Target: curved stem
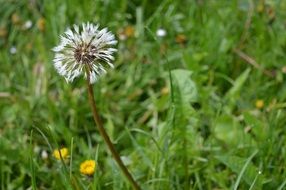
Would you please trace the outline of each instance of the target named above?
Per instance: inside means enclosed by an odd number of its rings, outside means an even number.
[[[93,88],[89,81],[90,81],[90,69],[88,66],[86,67],[87,79],[88,93],[89,101],[92,111],[94,120],[99,131],[109,149],[112,154],[112,155],[122,171],[132,185],[135,190],[140,190],[140,188],[136,181],[133,178],[126,167],[123,163],[120,157],[110,139],[103,126],[103,123],[98,113],[96,106],[94,97]]]

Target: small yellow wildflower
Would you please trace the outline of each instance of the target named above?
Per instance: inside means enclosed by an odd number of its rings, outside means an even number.
[[[256,100],[255,105],[257,109],[262,109],[264,106],[264,101],[259,99],[260,100]]]
[[[87,160],[83,162],[82,162],[80,166],[80,173],[86,175],[90,176],[94,174],[96,167],[96,162],[93,160]]]
[[[60,148],[62,149],[58,149],[54,150],[53,155],[57,160],[61,160],[61,156],[62,158],[63,159],[67,158],[68,154],[68,149],[66,148]]]
[[[133,37],[135,33],[135,30],[133,26],[130,25],[128,26],[124,29],[124,33],[127,37],[128,38]]]

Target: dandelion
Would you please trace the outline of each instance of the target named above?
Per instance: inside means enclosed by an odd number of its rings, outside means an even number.
[[[71,82],[77,77],[84,73],[85,78],[92,84],[97,80],[99,76],[106,73],[106,67],[108,66],[112,68],[115,66],[110,62],[114,60],[113,53],[118,51],[114,48],[109,47],[116,44],[115,36],[105,28],[99,31],[99,25],[95,25],[88,23],[84,23],[81,28],[75,24],[73,30],[69,29],[61,36],[61,41],[59,45],[52,50],[56,52],[54,60],[54,65],[59,74],[65,78],[67,82]],[[90,71],[87,74],[86,70]],[[89,77],[86,75],[89,74]]]
[[[262,109],[264,106],[264,101],[259,99],[260,100],[256,100],[255,105],[257,109]]]
[[[67,82],[72,82],[77,76],[83,75],[87,80],[87,87],[89,103],[90,104],[94,120],[97,128],[109,149],[112,155],[122,171],[136,190],[140,190],[140,187],[129,172],[127,168],[122,161],[110,139],[104,127],[96,106],[92,84],[102,75],[106,73],[106,68],[109,67],[113,68],[113,64],[111,62],[114,60],[113,53],[118,51],[114,48],[109,47],[117,43],[114,35],[105,28],[100,30],[98,29],[100,25],[95,25],[88,23],[84,23],[81,27],[74,25],[73,29],[68,29],[61,37],[61,41],[59,45],[53,48],[54,53],[55,51],[54,65],[59,74],[65,78]],[[96,165],[94,161],[89,160],[83,163],[80,168],[81,173],[88,175],[93,175]]]
[[[96,162],[93,160],[87,160],[83,162],[82,162],[80,166],[80,173],[86,175],[90,176],[93,175],[96,169]]]
[[[66,148],[60,148],[62,149],[57,149],[53,151],[53,155],[57,160],[61,160],[61,158],[64,159],[68,157],[68,149]]]

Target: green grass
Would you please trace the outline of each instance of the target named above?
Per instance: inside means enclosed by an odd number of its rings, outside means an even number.
[[[52,61],[54,55],[51,49],[59,43],[59,36],[69,26],[87,21],[98,23],[103,27],[107,26],[119,38],[119,33],[128,26],[134,27],[135,33],[124,41],[119,40],[115,64],[116,68],[111,70],[94,85],[95,97],[106,129],[120,154],[126,162],[130,171],[144,189],[156,190],[221,189],[286,189],[286,131],[286,79],[285,71],[286,49],[286,1],[282,0],[224,0],[148,1],[130,0],[114,1],[44,0],[40,1],[16,0],[0,0],[0,160],[0,190],[27,189],[131,189],[130,185],[115,163],[96,129],[88,103],[87,92],[84,79],[80,78],[70,85],[55,72]],[[97,159],[98,168],[93,178],[82,176],[79,171],[79,164],[86,159]],[[59,147],[68,147],[70,154],[69,161],[59,161],[52,157],[52,151]],[[159,28],[164,28],[168,34],[163,38],[158,38],[155,31]],[[262,99],[266,105],[261,109],[255,108],[256,99]],[[42,17],[45,21],[45,30],[41,31],[36,24]],[[185,43],[178,43],[176,37],[181,33],[187,38]],[[28,29],[23,29],[23,24],[30,19],[34,25]],[[48,157],[44,159],[41,155],[43,151],[48,151]],[[10,53],[11,47],[16,47],[17,51],[14,55]]]

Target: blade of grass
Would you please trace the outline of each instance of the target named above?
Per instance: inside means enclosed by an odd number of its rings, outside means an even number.
[[[30,163],[31,177],[32,189],[35,190],[37,189],[36,186],[35,169],[34,167],[33,154],[33,147],[32,143],[33,135],[33,130],[31,130],[30,137]]]
[[[233,189],[236,190],[237,190],[242,177],[247,168],[251,161],[258,152],[258,150],[255,150],[252,154],[246,161],[244,165],[239,174]]]
[[[71,145],[70,149],[70,153],[71,151],[70,156],[70,166],[69,170],[70,174],[70,179],[72,179],[72,169],[73,155],[73,139],[74,139],[72,136],[71,141],[71,143],[70,147]]]
[[[250,187],[249,190],[252,190],[253,189],[255,184],[257,180],[259,175],[261,174],[260,171],[259,171],[254,180],[253,181],[253,182]]]
[[[283,190],[283,188],[284,188],[286,184],[286,180],[284,180],[284,182],[279,186],[277,190]]]

